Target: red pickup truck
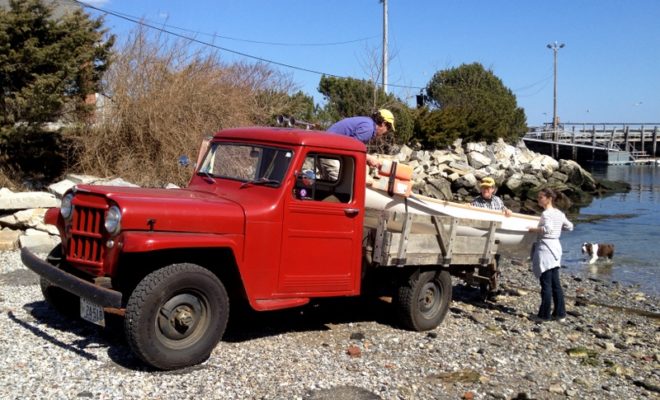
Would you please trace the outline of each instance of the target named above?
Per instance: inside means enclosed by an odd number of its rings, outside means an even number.
[[[123,316],[125,333],[131,348],[144,362],[160,369],[173,369],[204,362],[222,337],[233,305],[245,302],[258,312],[306,305],[312,298],[360,295],[366,281],[375,281],[380,294],[389,295],[404,327],[416,330],[433,329],[443,320],[451,300],[451,278],[446,263],[414,265],[414,255],[409,254],[405,266],[399,249],[392,249],[392,233],[386,230],[365,227],[366,146],[356,140],[331,133],[277,128],[243,128],[223,130],[215,134],[202,148],[192,177],[186,189],[155,189],[78,185],[63,196],[61,208],[48,210],[45,221],[58,227],[62,241],[44,261],[24,248],[21,255],[25,265],[40,275],[44,298],[58,310],[78,313],[84,319],[103,326],[107,312]],[[329,162],[339,169],[338,175],[324,176],[324,166]],[[482,256],[467,264],[485,266]],[[497,251],[491,240],[488,256]],[[380,253],[374,262],[374,251]],[[402,268],[381,268],[396,265]]]

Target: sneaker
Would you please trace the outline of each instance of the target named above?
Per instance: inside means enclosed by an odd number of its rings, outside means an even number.
[[[556,317],[554,318],[556,322],[562,323],[566,322],[566,316],[562,316],[564,317]]]

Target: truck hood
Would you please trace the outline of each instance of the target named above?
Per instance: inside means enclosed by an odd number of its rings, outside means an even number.
[[[230,234],[242,234],[244,230],[245,213],[243,207],[231,200],[219,197],[216,194],[185,189],[153,189],[92,185],[77,185],[77,192],[86,193],[105,197],[118,205],[122,212],[121,231],[131,230],[203,233]]]

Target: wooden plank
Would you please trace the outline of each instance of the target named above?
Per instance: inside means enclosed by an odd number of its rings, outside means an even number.
[[[449,250],[454,253],[467,254],[471,254],[479,256],[488,256],[496,253],[496,245],[489,246],[489,238],[486,236],[481,237],[459,236],[455,236]],[[407,253],[434,253],[443,254],[435,235],[419,235],[411,234],[407,241]],[[384,251],[393,256],[397,256],[401,240],[402,234],[398,233],[391,233],[390,247]]]
[[[411,266],[432,265],[436,266],[445,264],[445,259],[439,254],[427,254],[407,253],[406,260],[406,265]],[[445,267],[458,266],[480,266],[480,255],[454,255],[450,264]],[[397,261],[396,257],[390,257],[385,259],[381,266],[386,267],[396,265]]]
[[[399,242],[399,246],[397,252],[397,256],[398,260],[396,264],[400,267],[404,266],[406,263],[405,259],[408,246],[408,240],[410,233],[412,225],[412,214],[408,213],[405,218],[403,222],[402,231],[400,235]]]
[[[410,213],[412,224],[411,233],[428,233],[432,234],[436,233],[435,223],[440,222],[447,228],[454,219],[454,217],[443,215],[430,215]],[[377,227],[378,221],[381,216],[386,216],[388,220],[387,230],[394,232],[401,232],[403,228],[403,222],[406,218],[406,213],[387,211],[378,211],[368,209],[365,214],[365,226],[373,228]],[[458,224],[468,226],[486,231],[490,228],[490,221],[479,220],[463,218],[457,218]]]
[[[495,245],[495,238],[496,224],[492,222],[486,239],[486,244],[484,249],[482,261],[481,262],[484,266],[490,263],[492,254],[493,254],[492,250]]]
[[[437,241],[443,256],[446,256],[448,249],[447,250],[446,238],[448,234],[446,232],[443,225],[438,217],[439,216],[433,216],[432,219],[434,225],[436,229],[436,239]]]

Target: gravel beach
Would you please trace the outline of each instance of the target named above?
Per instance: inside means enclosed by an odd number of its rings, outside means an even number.
[[[204,364],[182,370],[165,372],[148,369],[134,357],[124,340],[120,320],[111,320],[105,330],[79,320],[62,317],[44,302],[36,276],[22,265],[18,251],[0,253],[0,399],[334,399],[625,399],[660,399],[660,306],[657,298],[652,298],[631,287],[562,273],[569,316],[564,322],[536,323],[529,318],[536,313],[540,301],[537,284],[525,261],[503,258],[501,293],[492,301],[481,302],[476,289],[466,287],[454,277],[454,294],[450,312],[440,326],[431,332],[410,332],[395,327],[386,298],[372,301],[356,299],[325,300],[300,309],[266,313],[251,313],[232,320],[224,339]]]

